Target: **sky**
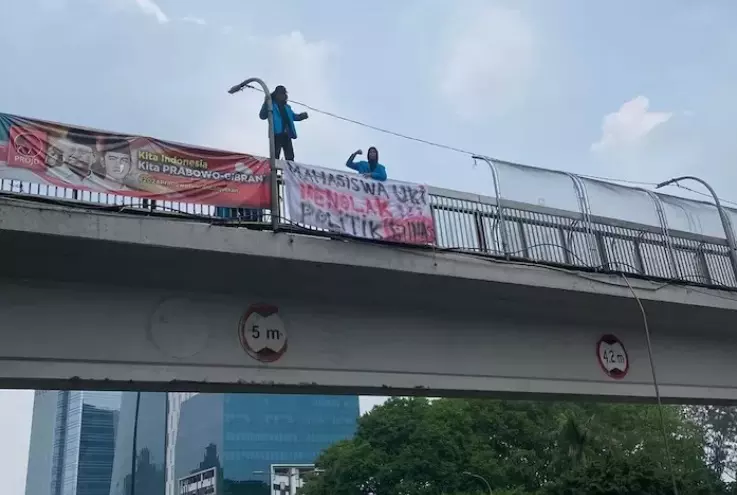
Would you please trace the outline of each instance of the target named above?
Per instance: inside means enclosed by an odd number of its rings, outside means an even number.
[[[680,174],[695,174],[712,183],[723,198],[737,199],[737,140],[734,135],[737,106],[737,3],[732,0],[609,0],[377,0],[362,3],[339,0],[206,0],[0,0],[4,22],[0,34],[3,52],[0,86],[0,112],[256,154],[267,155],[266,125],[256,117],[263,97],[254,90],[229,96],[227,89],[248,77],[261,77],[271,86],[286,85],[292,99],[361,122],[500,159],[582,174],[656,183]],[[494,186],[488,169],[474,165],[470,156],[387,135],[308,110],[310,118],[299,125],[295,149],[297,161],[339,169],[353,150],[375,145],[392,178],[490,195]],[[0,392],[0,436],[4,441],[0,463],[11,476],[6,494],[22,494],[32,397],[29,392]],[[506,180],[505,194],[524,196],[530,183],[522,178]]]

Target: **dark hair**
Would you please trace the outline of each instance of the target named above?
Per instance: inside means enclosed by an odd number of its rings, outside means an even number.
[[[277,85],[271,95],[272,99],[273,99],[279,94],[285,94],[288,92],[287,91],[286,87],[282,85]]]
[[[106,136],[98,139],[97,146],[98,151],[102,153],[113,152],[123,152],[129,155],[131,154],[130,143],[127,138],[114,136]]]
[[[96,135],[89,131],[80,129],[70,129],[66,135],[66,139],[77,144],[86,145],[94,148],[96,145],[97,139]]]
[[[89,175],[99,163],[99,159],[96,148],[97,138],[93,132],[82,129],[70,128],[64,137],[65,140],[75,144],[85,146],[90,148],[92,153],[92,162],[80,164],[74,164],[67,162],[66,158],[62,161],[69,166],[69,170],[79,177],[83,178]],[[64,154],[66,154],[68,150],[64,149]]]
[[[63,161],[63,151],[58,147],[53,144],[49,144],[46,151],[45,160],[45,165],[49,167],[56,167],[62,165]]]
[[[371,160],[368,158],[372,150],[375,152],[376,156],[376,160],[378,163],[379,158],[379,154],[378,149],[374,146],[370,146],[367,151],[367,159]]]

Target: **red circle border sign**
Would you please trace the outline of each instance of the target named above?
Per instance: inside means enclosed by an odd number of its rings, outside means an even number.
[[[285,341],[283,346],[279,351],[275,351],[267,347],[257,351],[251,347],[246,336],[247,328],[247,322],[252,315],[257,314],[263,317],[267,317],[273,315],[278,315],[279,310],[277,306],[269,304],[252,304],[242,316],[239,322],[238,329],[238,335],[241,346],[250,357],[261,362],[268,363],[274,362],[281,358],[286,353],[288,346],[285,335]]]
[[[604,373],[611,378],[617,380],[621,380],[628,374],[630,363],[628,354],[626,348],[621,340],[613,334],[605,334],[597,342],[595,350],[598,363]],[[624,365],[624,369],[615,368],[609,369],[604,362],[601,352],[602,344],[613,345],[618,344],[622,351],[625,362]]]

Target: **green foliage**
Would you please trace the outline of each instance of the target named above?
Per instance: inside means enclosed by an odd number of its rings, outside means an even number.
[[[515,401],[395,398],[362,417],[354,439],[330,446],[317,461],[321,473],[309,481],[303,491],[304,495],[379,495],[486,494],[488,490],[483,480],[463,473],[473,473],[488,481],[495,495],[621,494],[672,494],[670,463],[666,456],[659,410],[654,406]],[[672,457],[673,471],[683,494],[711,494],[727,493],[718,475],[704,463],[706,432],[686,409],[665,406],[662,411]]]
[[[731,406],[692,406],[685,409],[685,415],[701,428],[706,440],[706,463],[720,477],[726,473],[732,477],[737,469],[737,407]]]
[[[673,483],[669,472],[656,460],[651,459],[641,453],[625,456],[613,456],[596,460],[573,470],[562,473],[555,481],[546,486],[540,491],[540,495],[567,495],[571,494],[608,495],[646,494],[651,495],[673,495]],[[719,480],[703,469],[691,472],[678,474],[676,482],[680,493],[691,495],[714,495],[727,493],[724,486]]]

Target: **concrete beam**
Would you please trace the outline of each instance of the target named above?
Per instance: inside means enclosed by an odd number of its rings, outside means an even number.
[[[504,303],[490,301],[487,307],[474,310],[451,294],[447,295],[458,308],[403,306],[399,301],[344,299],[339,302],[312,298],[246,293],[226,295],[199,292],[1,279],[0,284],[0,340],[0,387],[239,391],[277,391],[337,393],[451,395],[528,398],[533,397],[594,397],[624,400],[653,400],[654,393],[642,326],[585,325],[578,321],[547,321],[547,311],[541,317],[522,317],[521,310],[506,308]],[[653,338],[663,398],[675,402],[732,402],[737,400],[737,363],[734,359],[737,342],[709,332],[687,335],[659,331]],[[288,349],[278,361],[264,364],[249,356],[239,342],[238,327],[251,302],[277,305],[288,336]],[[595,344],[604,333],[615,333],[625,344],[630,364],[628,376],[619,380],[608,377],[599,366]]]
[[[584,273],[576,271],[448,252],[346,240],[334,240],[312,236],[218,226],[199,221],[127,214],[82,207],[74,209],[31,201],[0,197],[0,234],[19,233],[82,240],[131,244],[136,246],[182,249],[207,253],[217,253],[278,260],[398,272],[409,274],[444,277],[516,286],[594,294],[632,299],[632,293],[619,275]],[[644,300],[733,310],[737,309],[737,294],[727,291],[641,280],[633,277],[631,281],[640,298]]]
[[[66,208],[3,198],[0,209],[0,388],[71,388],[226,391],[269,390],[330,393],[582,397],[601,397],[625,400],[652,400],[654,396],[640,310],[621,278],[493,261],[464,255],[210,225],[206,223]],[[735,304],[732,293],[632,280],[645,305],[664,398],[674,402],[732,402],[737,400],[737,344]],[[288,334],[288,350],[276,363],[261,363],[247,354],[238,338],[239,322],[251,304],[276,304]],[[596,345],[602,334],[616,334],[626,345],[631,365],[626,377],[617,381],[604,374],[597,360]]]

